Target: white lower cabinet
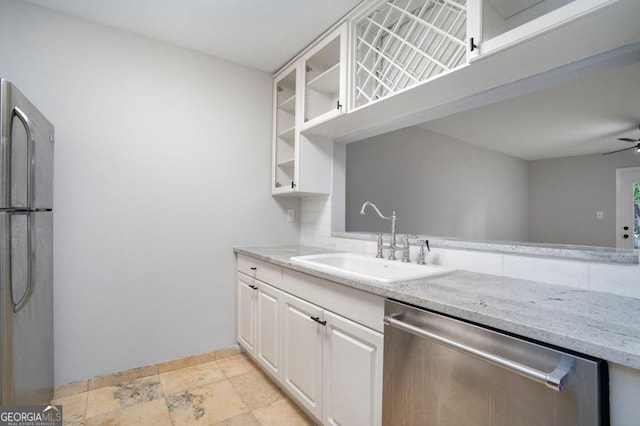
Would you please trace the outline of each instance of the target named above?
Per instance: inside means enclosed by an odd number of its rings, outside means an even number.
[[[382,334],[286,293],[283,298],[285,310],[283,321],[283,381],[286,388],[311,413],[327,425],[381,425],[380,410],[382,399],[382,360],[383,338]]]
[[[284,269],[285,273],[281,290],[238,272],[238,342],[282,387],[305,411],[323,425],[376,426],[381,424],[382,394],[383,335],[378,331],[383,313],[383,299],[372,295],[331,282]],[[352,315],[359,323],[345,316]]]
[[[257,303],[257,295],[254,288],[254,279],[238,272],[238,278],[237,297],[238,301],[237,314],[237,339],[239,344],[249,353],[255,356],[256,348],[256,325]]]
[[[271,286],[238,272],[238,297],[237,336],[238,342],[269,373],[276,378],[280,378],[281,330],[281,310],[282,292]]]
[[[257,337],[256,335],[257,344],[256,357],[259,363],[270,373],[276,377],[280,377],[281,357],[281,340],[280,336],[281,332],[281,314],[282,310],[281,306],[283,294],[282,292],[266,284],[259,282],[257,293],[257,310],[256,321]]]
[[[286,389],[311,413],[319,419],[322,415],[322,402],[323,376],[322,372],[323,346],[323,338],[324,330],[321,324],[323,313],[321,308],[286,293],[284,298],[283,339],[283,383]]]
[[[382,389],[383,335],[325,310],[324,319],[326,325],[323,348],[323,423],[330,425],[381,425]]]

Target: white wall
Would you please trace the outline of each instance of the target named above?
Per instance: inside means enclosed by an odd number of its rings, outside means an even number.
[[[235,278],[232,245],[298,243],[299,226],[286,223],[286,208],[300,207],[295,200],[276,201],[270,194],[271,77],[267,74],[60,14],[20,1],[0,0],[0,76],[14,82],[56,126],[54,254],[55,274],[55,379],[57,384],[217,349],[235,344]]]
[[[479,240],[526,240],[528,211],[527,161],[484,148],[419,127],[410,127],[346,145],[346,229],[350,231],[389,232],[390,222],[381,220],[372,209],[365,216],[358,214],[364,201],[373,201],[387,217],[395,209],[398,216],[397,229],[398,233],[411,233]]]

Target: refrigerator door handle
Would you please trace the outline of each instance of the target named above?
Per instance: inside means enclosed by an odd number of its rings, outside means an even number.
[[[27,287],[23,295],[18,302],[15,302],[13,279],[11,279],[11,301],[14,313],[16,313],[23,309],[29,301],[34,291],[34,274],[33,270],[35,257],[33,242],[34,243],[32,232],[33,223],[33,214],[30,212],[14,212],[11,214],[20,214],[27,215],[27,245],[28,249],[27,264]]]
[[[33,135],[33,130],[31,121],[25,113],[18,107],[14,105],[13,110],[13,116],[17,117],[22,123],[26,131],[27,137],[27,156],[29,164],[28,163],[27,186],[27,210],[31,210],[32,205],[33,191],[32,187],[34,180],[35,166],[34,168]],[[11,154],[11,149],[12,139],[10,136],[8,149]]]

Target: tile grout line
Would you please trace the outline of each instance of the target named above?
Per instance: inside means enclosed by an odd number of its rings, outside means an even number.
[[[162,398],[167,409],[167,412],[169,416],[170,421],[172,425],[172,426],[176,426],[175,425],[172,415],[171,417],[171,412],[164,387],[160,378],[159,366],[158,369],[158,381],[160,385],[160,388],[162,392]]]

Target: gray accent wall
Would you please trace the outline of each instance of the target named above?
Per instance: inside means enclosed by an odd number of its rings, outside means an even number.
[[[527,165],[526,161],[477,146],[418,127],[410,127],[347,145],[346,190],[346,231],[390,231],[390,222],[382,220],[370,209],[364,217],[358,213],[364,201],[373,201],[386,216],[395,209],[398,217],[397,232],[412,233],[480,240],[523,240],[527,233]]]
[[[411,127],[349,144],[346,149],[346,230],[353,232],[390,232],[390,222],[380,219],[373,210],[368,210],[365,216],[358,214],[363,202],[372,201],[388,216],[395,208],[398,218],[398,232],[477,240],[527,241],[544,244],[562,244],[616,247],[616,168],[640,167],[640,155],[633,150],[605,156],[599,154],[532,161],[528,162],[499,152],[490,150],[418,127]],[[597,219],[597,212],[602,212],[603,218]],[[617,144],[612,144],[612,149],[619,149]]]
[[[534,242],[616,247],[616,168],[636,167],[640,166],[640,156],[633,150],[604,156],[599,154],[530,161],[529,166],[529,233],[528,240]],[[596,218],[599,211],[603,213],[603,219]],[[612,149],[618,149],[619,144],[612,144]]]

